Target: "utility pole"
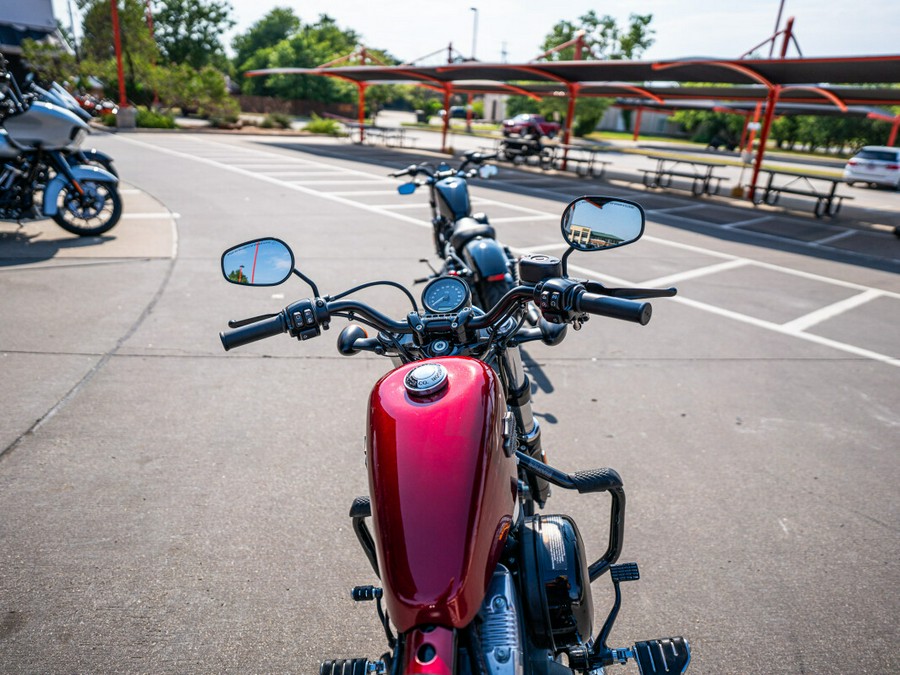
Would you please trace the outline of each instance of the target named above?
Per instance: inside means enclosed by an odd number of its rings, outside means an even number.
[[[473,32],[472,43],[471,60],[476,60],[476,42],[477,38],[478,16],[478,8],[474,7],[470,7],[470,9],[473,13]]]

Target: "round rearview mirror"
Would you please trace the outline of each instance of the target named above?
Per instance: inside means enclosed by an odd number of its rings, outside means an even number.
[[[265,238],[244,243],[227,250],[222,256],[222,271],[227,281],[237,284],[255,286],[271,286],[283,283],[293,272],[295,263],[293,252],[283,241],[272,238]]]
[[[499,171],[495,165],[483,165],[479,167],[478,172],[479,176],[484,179],[488,179],[492,177],[497,175]]]
[[[573,201],[566,207],[561,220],[561,227],[564,239],[569,245],[578,250],[585,251],[603,250],[626,245],[638,240],[644,232],[645,216],[642,207],[637,203],[621,199],[597,196],[584,196]]]

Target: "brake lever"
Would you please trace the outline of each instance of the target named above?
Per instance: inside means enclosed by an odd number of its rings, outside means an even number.
[[[267,319],[272,318],[278,315],[278,313],[271,314],[266,314],[244,319],[240,320],[229,320],[227,324],[231,329],[241,327]]]
[[[598,282],[593,281],[589,281],[583,284],[585,288],[588,292],[611,297],[616,297],[628,299],[643,299],[669,297],[675,296],[678,288],[672,287],[665,289],[620,288],[609,288],[604,286]]]

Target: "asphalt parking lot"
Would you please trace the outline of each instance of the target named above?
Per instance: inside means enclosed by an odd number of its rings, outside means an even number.
[[[232,244],[271,233],[294,246],[300,268],[328,294],[377,277],[409,283],[427,271],[419,259],[433,256],[425,194],[401,196],[386,173],[435,154],[300,137],[136,133],[96,137],[97,146],[114,156],[124,181],[125,217],[106,237],[80,241],[45,220],[26,225],[0,224],[0,355],[5,384],[0,399],[0,670],[7,672],[315,672],[322,658],[380,655],[384,645],[372,612],[347,600],[348,587],[373,581],[345,517],[352,497],[366,492],[362,447],[367,391],[389,365],[373,356],[339,357],[331,334],[309,344],[274,338],[225,355],[216,336],[228,320],[274,311],[309,292],[299,281],[268,289],[239,289],[221,280],[218,255]],[[624,559],[640,561],[643,579],[626,590],[613,643],[684,633],[695,647],[692,673],[891,673],[900,669],[894,649],[898,608],[897,392],[900,357],[900,242],[890,230],[900,212],[898,193],[873,193],[883,208],[853,206],[832,219],[642,188],[624,166],[597,181],[503,167],[497,179],[473,185],[474,208],[488,213],[500,239],[517,251],[561,252],[557,218],[569,199],[586,192],[619,195],[642,203],[649,220],[644,240],[622,250],[572,257],[572,272],[618,285],[678,286],[678,297],[654,302],[654,319],[646,328],[595,319],[557,348],[527,349],[549,459],[568,471],[609,464],[623,473],[630,500]],[[605,535],[605,506],[555,494],[554,509],[574,515],[589,545],[600,549]],[[594,588],[598,625],[609,603],[609,588]],[[404,303],[376,293],[374,299],[399,313]]]

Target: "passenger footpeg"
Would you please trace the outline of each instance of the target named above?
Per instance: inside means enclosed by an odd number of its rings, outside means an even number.
[[[682,637],[672,637],[640,642],[636,643],[632,649],[633,657],[638,663],[641,675],[672,674],[680,674],[685,672],[690,662],[690,650],[688,642]]]

